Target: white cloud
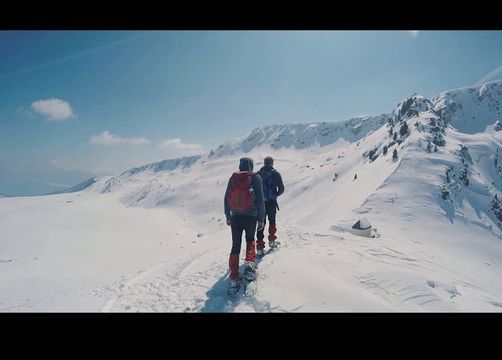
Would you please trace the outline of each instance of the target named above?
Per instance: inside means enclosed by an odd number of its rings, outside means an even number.
[[[415,30],[410,30],[412,31],[408,31],[406,32],[412,36],[412,37],[417,38],[419,36],[420,32],[421,31]]]
[[[180,155],[196,155],[202,153],[204,149],[203,145],[197,144],[191,144],[183,143],[182,139],[176,138],[168,139],[163,142],[159,146],[160,148],[171,152]]]
[[[90,144],[103,145],[117,145],[122,144],[139,145],[148,144],[151,142],[147,139],[142,137],[140,138],[122,138],[118,136],[112,134],[107,131],[103,131],[100,135],[93,135],[90,139]]]
[[[500,66],[498,67],[487,74],[476,83],[477,85],[482,84],[488,82],[492,80],[496,80],[502,73],[502,66]]]
[[[46,116],[48,121],[63,121],[73,116],[74,116],[70,104],[66,101],[54,98],[49,99],[36,101],[31,104],[32,109],[36,112],[42,115]]]

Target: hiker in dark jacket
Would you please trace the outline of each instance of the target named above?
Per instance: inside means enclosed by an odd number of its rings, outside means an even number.
[[[250,273],[251,275],[255,273],[254,264],[256,256],[255,245],[255,233],[258,225],[258,230],[263,230],[265,215],[265,209],[263,195],[262,181],[260,175],[253,172],[253,160],[245,157],[240,159],[239,172],[234,173],[228,182],[224,202],[224,210],[227,222],[227,225],[231,226],[232,236],[232,247],[229,259],[229,263],[231,286],[228,293],[237,292],[240,286],[239,263],[239,255],[241,250],[242,234],[245,230],[246,248],[246,259],[245,276]]]
[[[275,248],[279,242],[276,242],[277,236],[275,235],[277,230],[276,225],[276,212],[278,208],[277,198],[284,193],[284,185],[280,173],[273,168],[274,159],[269,156],[264,159],[264,166],[259,170],[258,175],[262,177],[265,205],[265,211],[269,221],[269,225],[268,229],[269,233],[268,238],[270,248]],[[264,236],[264,228],[258,231],[257,236],[257,256],[263,256],[265,247]]]

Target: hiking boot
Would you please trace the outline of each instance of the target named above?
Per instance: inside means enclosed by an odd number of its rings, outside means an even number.
[[[277,246],[276,241],[274,240],[270,240],[269,243],[269,247],[272,248],[276,248]]]
[[[265,253],[263,249],[259,249],[261,250],[258,250],[256,254],[258,258],[259,257],[263,257],[265,254]]]

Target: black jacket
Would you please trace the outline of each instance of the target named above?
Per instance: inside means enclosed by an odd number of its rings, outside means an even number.
[[[258,173],[261,177],[263,182],[263,188],[265,201],[275,200],[281,195],[282,195],[285,189],[282,178],[279,172],[271,166],[267,165],[261,168]],[[265,185],[269,184],[270,186]]]

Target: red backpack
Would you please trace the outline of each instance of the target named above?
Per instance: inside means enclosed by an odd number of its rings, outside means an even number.
[[[233,212],[237,212],[244,213],[249,211],[253,208],[255,204],[254,195],[254,190],[251,185],[252,181],[254,177],[255,173],[248,171],[240,171],[232,174],[230,181],[230,185],[226,195],[226,200],[229,207]]]

